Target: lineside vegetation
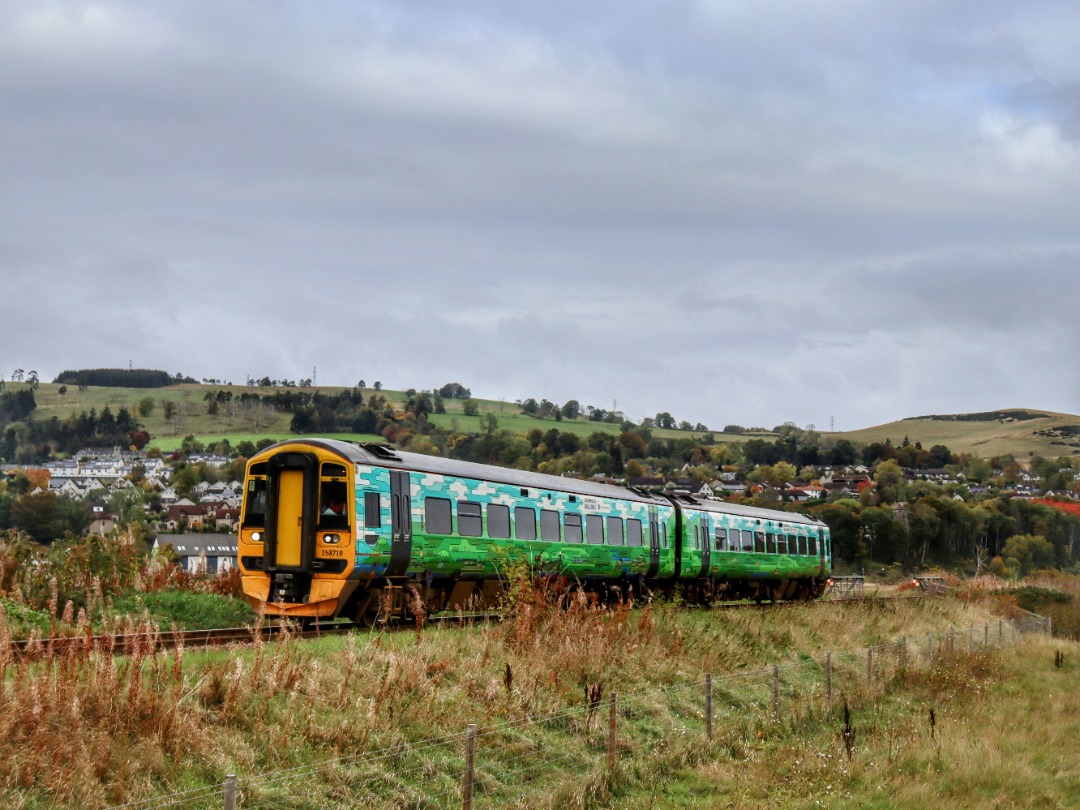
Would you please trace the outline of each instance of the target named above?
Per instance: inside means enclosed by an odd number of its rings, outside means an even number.
[[[153,653],[147,644],[125,659],[86,650],[27,665],[11,655],[7,618],[0,618],[0,804],[91,808],[184,795],[184,807],[220,807],[224,774],[238,773],[243,801],[254,807],[459,807],[465,728],[478,724],[476,807],[573,807],[838,806],[887,801],[885,791],[909,782],[900,798],[910,806],[944,788],[959,806],[977,806],[997,790],[1014,807],[1029,788],[1052,804],[1077,786],[1057,773],[1079,773],[1077,756],[1049,726],[1045,712],[1075,709],[1065,691],[1080,662],[1075,644],[1019,640],[1024,650],[965,647],[973,627],[998,627],[990,596],[975,592],[969,599],[910,599],[739,611],[687,611],[677,601],[599,611],[582,600],[554,604],[520,572],[510,572],[506,621],[451,627],[421,623],[405,633],[378,629],[304,643],[294,638],[227,651]],[[1021,775],[997,776],[1002,756],[1021,755],[1022,740],[1007,743],[1001,730],[1005,719],[1037,749],[1026,752]],[[607,697],[619,693],[617,770],[607,769]],[[865,647],[910,639],[909,656],[878,652],[872,684],[866,681]],[[706,672],[715,683],[715,738],[705,737],[702,684]],[[781,718],[772,718],[769,673],[780,666]],[[833,702],[825,700],[823,656],[831,650],[835,664]],[[936,667],[927,669],[918,652],[932,633],[937,641]],[[962,630],[951,653],[940,639],[948,627]],[[129,622],[124,630],[155,634],[152,621]],[[843,702],[853,736],[844,737]],[[1065,651],[1057,667],[1049,650]]]

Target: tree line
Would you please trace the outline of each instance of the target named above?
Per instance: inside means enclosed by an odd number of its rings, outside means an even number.
[[[31,390],[0,394],[0,458],[9,462],[24,464],[42,463],[59,455],[68,455],[89,446],[108,447],[120,446],[126,448],[134,445],[139,450],[151,439],[143,427],[123,405],[114,413],[107,405],[99,412],[93,408],[62,420],[55,416],[45,420],[32,420],[28,418],[37,407]]]
[[[63,370],[53,381],[59,384],[76,385],[84,388],[88,386],[143,388],[156,388],[185,383],[197,383],[198,381],[179,372],[173,375],[161,370],[145,369],[100,368],[96,369]]]

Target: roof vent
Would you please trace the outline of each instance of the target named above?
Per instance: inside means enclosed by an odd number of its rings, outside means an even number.
[[[361,447],[381,459],[398,461],[402,460],[391,446],[385,444],[371,443],[360,443]]]

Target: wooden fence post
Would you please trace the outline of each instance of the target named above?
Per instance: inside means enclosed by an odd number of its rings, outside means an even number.
[[[711,673],[706,673],[705,681],[706,725],[707,738],[711,741],[713,738],[713,700],[712,677]]]
[[[610,694],[609,726],[609,768],[613,777],[615,773],[616,759],[616,729],[617,707],[617,695],[614,690]]]
[[[773,666],[773,710],[774,720],[778,722],[780,718],[779,687],[779,667],[775,663]]]
[[[223,787],[224,810],[235,810],[236,806],[236,788],[237,778],[235,774],[226,774]]]
[[[463,810],[472,810],[473,802],[474,763],[476,724],[468,724],[467,728],[465,769],[462,788],[462,804]]]
[[[828,651],[826,658],[826,688],[828,705],[831,709],[832,695],[832,652]]]

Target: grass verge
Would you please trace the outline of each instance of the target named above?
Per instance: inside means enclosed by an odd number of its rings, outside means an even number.
[[[685,611],[668,604],[600,612],[581,602],[555,609],[525,587],[503,624],[417,627],[405,632],[367,632],[303,643],[293,638],[225,652],[154,654],[149,649],[122,660],[92,649],[27,665],[13,659],[0,632],[0,804],[17,807],[159,805],[169,796],[187,807],[220,808],[223,775],[239,774],[242,805],[265,808],[460,807],[467,725],[476,723],[475,807],[596,807],[804,805],[876,799],[877,770],[892,767],[901,751],[911,752],[907,778],[918,784],[954,779],[958,795],[982,795],[990,783],[963,781],[969,766],[935,737],[937,750],[922,744],[928,707],[937,707],[939,735],[952,734],[967,707],[985,702],[1006,718],[1036,702],[1026,689],[1011,693],[1013,650],[967,652],[968,639],[990,637],[991,616],[978,606],[956,600],[904,600],[742,611]],[[1031,754],[1032,779],[1072,765],[1051,748]],[[714,739],[705,737],[704,673],[714,677]],[[852,714],[852,756],[838,736],[837,713],[845,698]],[[608,769],[610,692],[616,692],[616,768]],[[919,646],[932,634],[937,641],[936,668],[919,665]],[[833,703],[826,700],[826,651],[834,651]],[[780,720],[773,713],[772,665],[779,668]],[[940,634],[949,627],[964,628],[946,654]],[[872,684],[866,681],[865,647],[888,641],[871,656]],[[904,656],[894,642],[904,635],[910,640]],[[895,700],[896,714],[880,713]]]

